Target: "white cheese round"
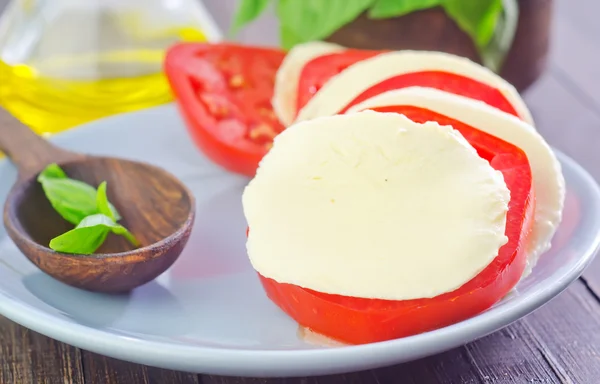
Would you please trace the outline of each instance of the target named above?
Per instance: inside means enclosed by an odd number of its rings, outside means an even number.
[[[387,79],[407,73],[426,71],[442,71],[468,77],[498,89],[508,100],[522,119],[533,125],[533,119],[527,107],[515,88],[506,81],[488,69],[465,58],[441,52],[417,51],[398,51],[383,54],[355,63],[337,75],[331,78],[308,102],[299,112],[296,121],[308,120],[316,117],[336,114],[360,94],[371,87]]]
[[[246,188],[243,195],[243,208],[249,227],[247,250],[253,267],[261,274],[282,283],[288,283],[326,293],[358,297],[397,300],[433,297],[458,288],[478,274],[497,256],[499,248],[506,243],[505,226],[510,195],[502,175],[481,158],[457,130],[434,123],[418,124],[399,114],[367,111],[316,119],[291,126],[275,138],[274,146],[261,162],[255,177]]]
[[[528,262],[524,275],[528,275],[537,262],[539,256],[550,248],[552,239],[561,221],[565,195],[565,181],[557,158],[542,136],[529,125],[511,115],[500,111],[482,102],[430,88],[411,87],[382,93],[351,108],[348,112],[359,111],[376,107],[398,105],[408,105],[428,109],[460,121],[515,145],[526,153],[531,166],[536,200],[534,223],[527,248]]]
[[[276,74],[272,102],[273,109],[276,115],[284,126],[290,125],[293,122],[296,111],[298,85],[301,72],[306,63],[319,56],[343,50],[346,48],[336,44],[318,41],[296,45],[288,52]]]

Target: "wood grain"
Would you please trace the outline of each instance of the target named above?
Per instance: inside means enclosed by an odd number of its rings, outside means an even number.
[[[83,365],[85,369],[85,384],[103,384],[107,383],[116,384],[130,384],[134,383],[155,384],[198,384],[201,382],[198,375],[177,372],[139,365],[135,365],[89,352],[83,350]]]
[[[78,349],[51,339],[22,327],[0,316],[0,384],[24,384],[33,383],[56,384],[74,384],[83,383],[83,367],[81,361],[81,353]]]

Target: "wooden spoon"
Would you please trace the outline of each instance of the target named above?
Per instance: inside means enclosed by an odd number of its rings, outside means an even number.
[[[160,168],[148,164],[122,159],[84,155],[58,148],[42,138],[0,108],[0,148],[18,168],[18,179],[8,195],[4,208],[4,221],[7,233],[25,256],[47,274],[69,285],[92,291],[112,293],[126,292],[157,277],[172,265],[182,251],[190,235],[195,215],[195,204],[193,195],[177,178]],[[115,206],[123,218],[119,223],[128,228],[137,238],[142,246],[136,250],[122,237],[111,235],[95,255],[75,255],[56,252],[47,247],[51,239],[73,228],[73,224],[67,223],[52,207],[35,177],[50,163],[58,163],[70,178],[81,180],[96,187],[103,181],[107,181],[109,199]]]

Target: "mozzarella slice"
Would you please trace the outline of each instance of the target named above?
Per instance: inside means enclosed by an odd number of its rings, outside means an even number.
[[[529,274],[541,255],[550,248],[552,239],[561,221],[565,195],[565,183],[560,164],[553,152],[540,134],[529,125],[509,114],[500,111],[482,102],[430,88],[411,87],[382,93],[349,109],[348,113],[376,107],[398,105],[409,105],[428,109],[460,121],[515,145],[525,152],[530,162],[536,199],[535,218],[527,250],[528,262],[524,275]]]
[[[533,119],[527,107],[514,87],[490,70],[465,58],[440,52],[416,51],[398,51],[383,54],[355,63],[337,75],[331,78],[309,101],[299,112],[296,121],[308,120],[316,117],[336,114],[346,106],[356,97],[364,91],[377,84],[389,78],[408,73],[426,71],[442,71],[468,77],[498,89],[512,105],[523,120],[533,125]]]
[[[296,110],[298,85],[301,72],[306,63],[319,56],[343,50],[346,48],[336,44],[317,41],[297,45],[288,52],[276,74],[272,102],[273,109],[276,115],[285,127],[293,122]]]
[[[291,126],[275,138],[274,146],[261,162],[255,177],[246,188],[243,195],[243,208],[250,229],[246,248],[253,267],[262,275],[276,280],[327,293],[358,297],[397,300],[432,297],[456,289],[477,275],[497,256],[499,248],[506,243],[505,225],[510,195],[501,173],[493,169],[455,129],[435,123],[418,124],[399,114],[367,111],[321,118]]]

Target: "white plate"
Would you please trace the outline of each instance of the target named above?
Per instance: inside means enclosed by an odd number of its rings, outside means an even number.
[[[298,326],[267,299],[247,259],[244,246],[246,224],[242,213],[240,195],[248,179],[224,172],[204,158],[191,142],[175,108],[171,105],[102,120],[54,137],[56,143],[70,149],[96,154],[114,155],[147,161],[164,167],[182,179],[195,193],[197,200],[197,220],[187,248],[172,268],[156,280],[136,290],[129,296],[110,296],[86,292],[66,286],[41,273],[16,248],[4,232],[0,232],[0,313],[24,326],[53,338],[84,349],[125,360],[160,367],[200,373],[247,376],[302,376],[338,373],[378,367],[411,360],[444,351],[469,342],[507,325],[541,306],[564,289],[582,273],[600,245],[600,191],[589,175],[568,157],[559,154],[567,181],[568,195],[564,221],[555,239],[553,249],[544,255],[532,275],[520,283],[515,291],[491,309],[476,317],[445,328],[411,337],[369,345],[342,347],[323,347],[307,343],[299,337]],[[0,165],[0,196],[3,200],[16,175],[12,165],[3,161]]]

